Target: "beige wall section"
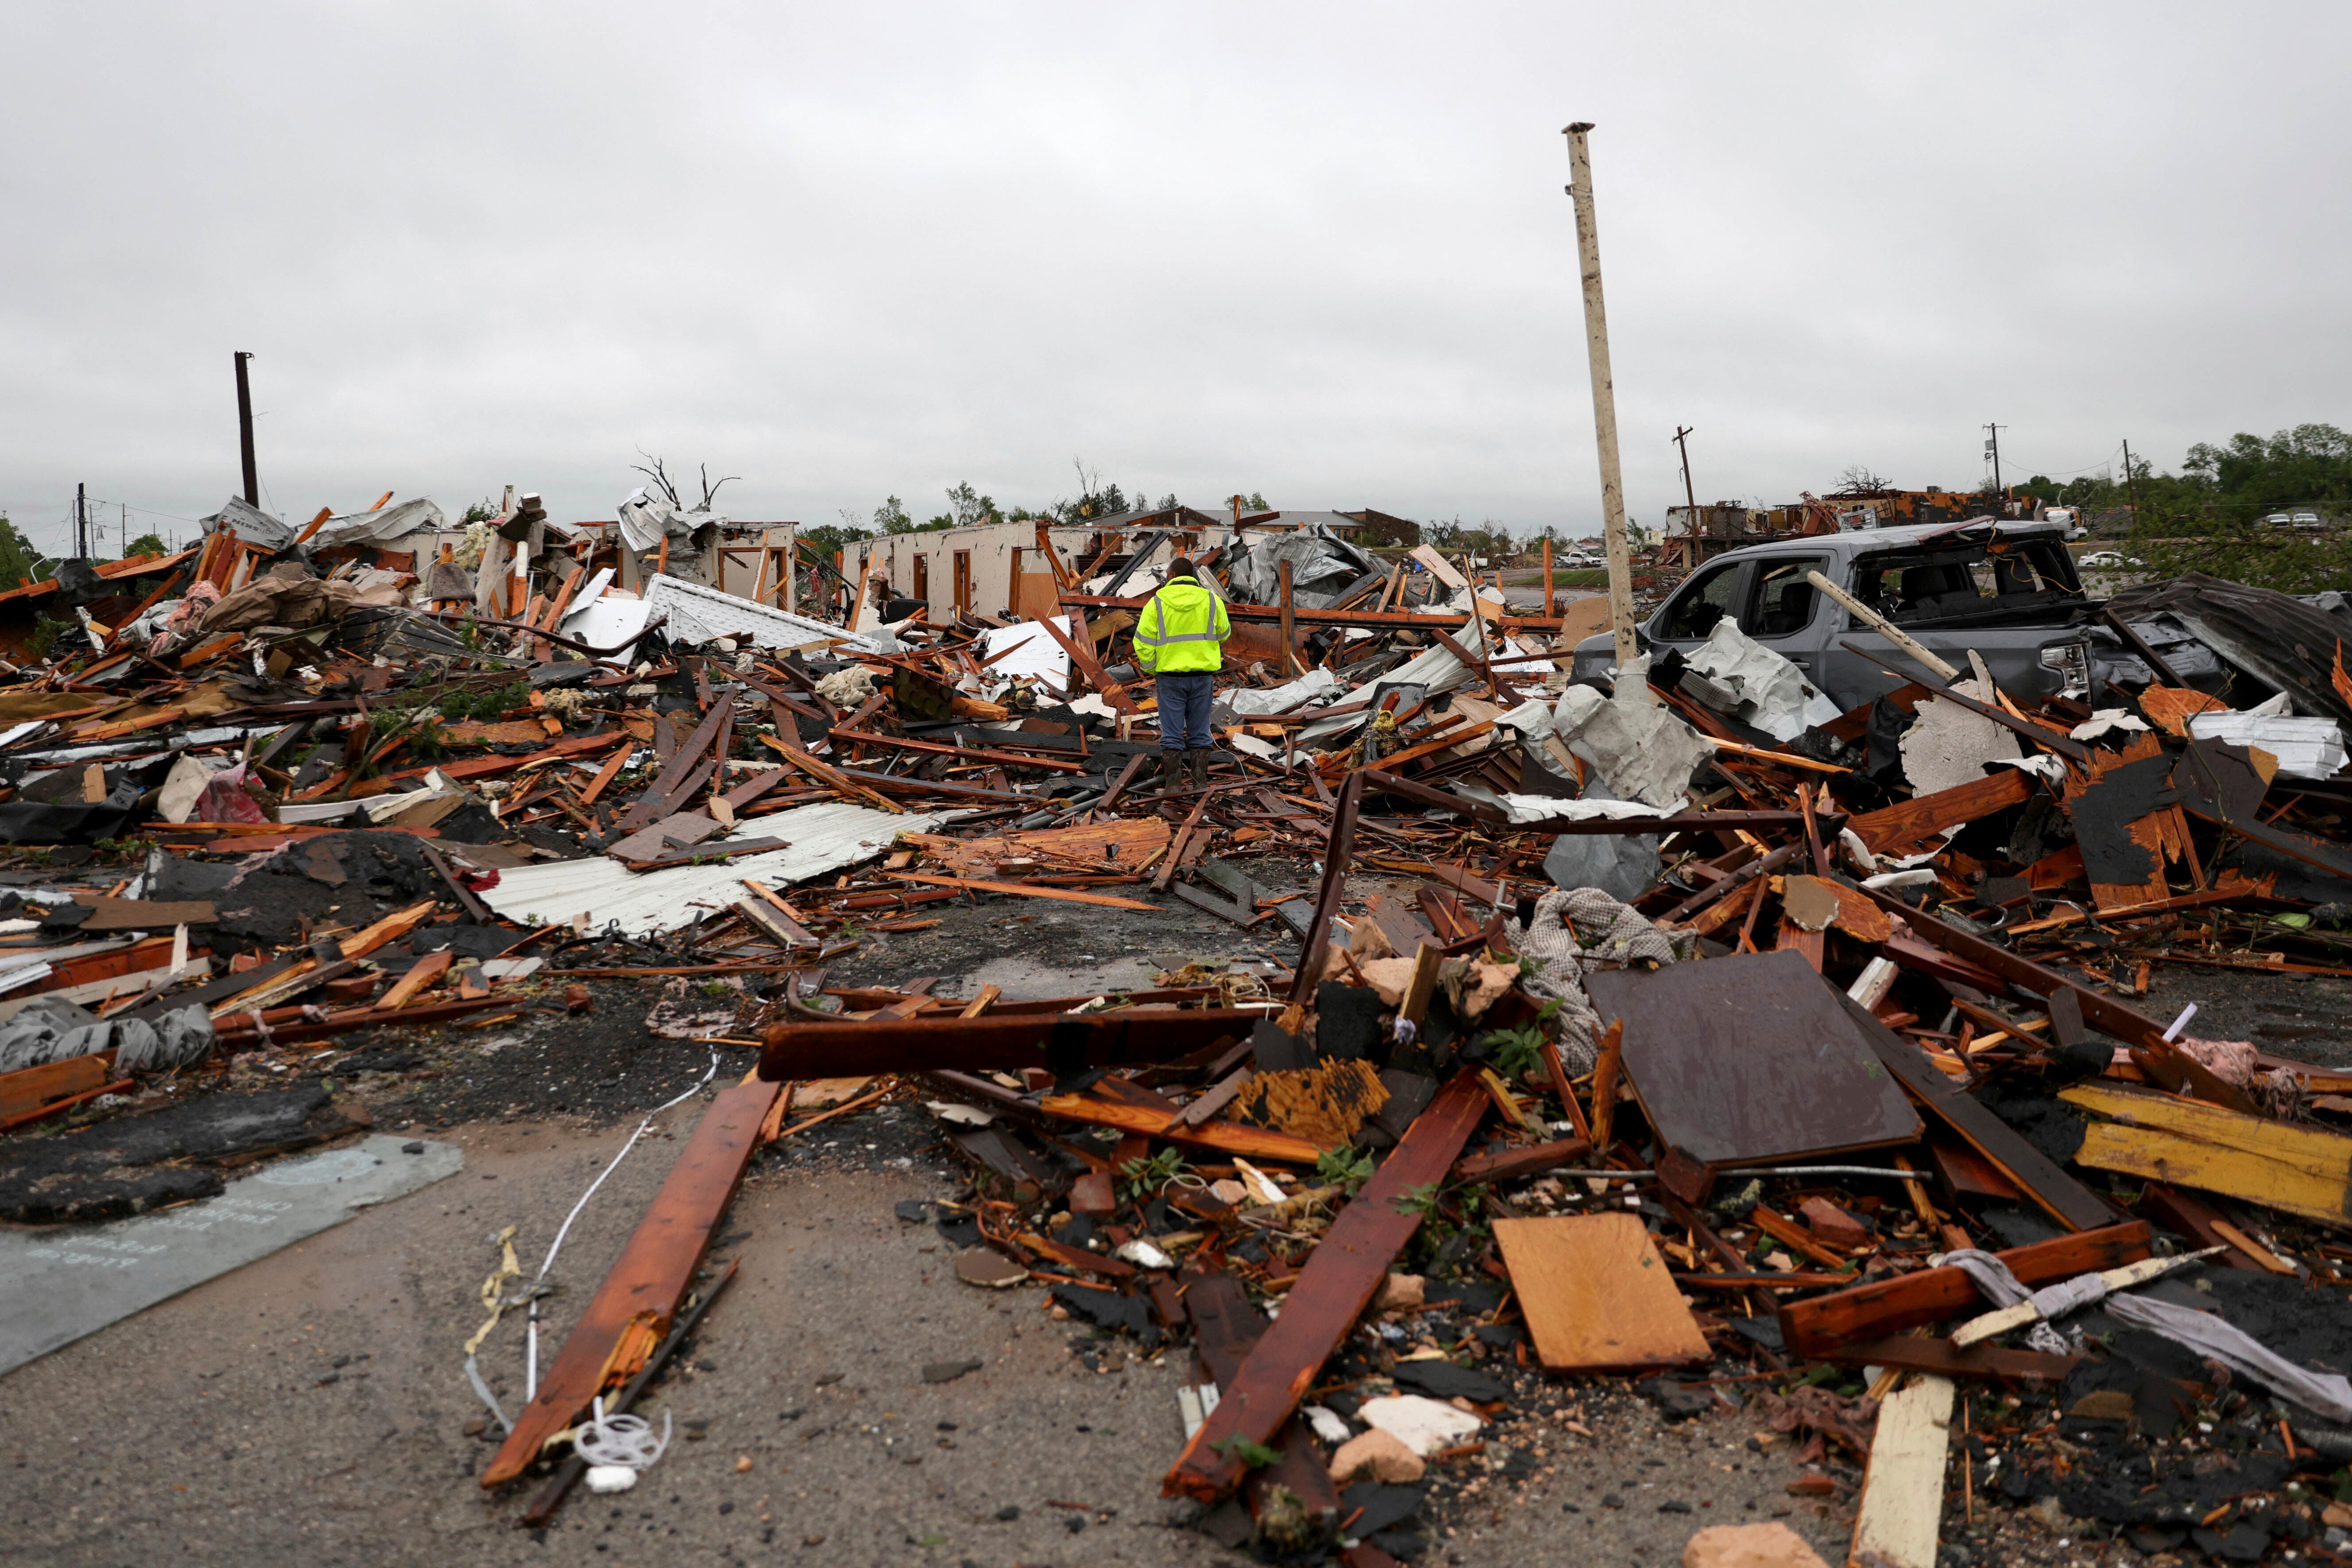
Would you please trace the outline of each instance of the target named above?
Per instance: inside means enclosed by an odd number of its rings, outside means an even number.
[[[971,587],[971,609],[994,616],[1011,607],[1014,551],[1025,574],[1049,570],[1039,555],[1034,521],[880,536],[853,544],[848,549],[845,574],[855,582],[867,564],[882,563],[892,593],[912,597],[916,586],[916,559],[925,560],[926,601],[935,623],[955,611],[956,555],[970,552]],[[1047,533],[1064,564],[1075,572],[1088,563],[1079,553],[1102,531],[1091,526],[1051,527]],[[1159,583],[1157,568],[1173,554],[1171,540],[1156,547],[1150,563],[1138,569],[1121,593],[1143,592]],[[1202,530],[1201,551],[1213,551],[1223,542],[1224,530]]]

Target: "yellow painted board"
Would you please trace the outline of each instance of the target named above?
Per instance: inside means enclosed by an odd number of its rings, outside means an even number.
[[[2253,1154],[2339,1183],[2352,1181],[2352,1136],[2245,1113],[2173,1095],[2095,1084],[2082,1084],[2060,1091],[2062,1100],[2125,1124],[2168,1131],[2200,1142]]]
[[[2283,1210],[2342,1228],[2352,1229],[2352,1198],[2344,1177],[2315,1173],[2257,1153],[2221,1147],[2155,1129],[2108,1122],[2091,1123],[2074,1161],[2080,1165],[2179,1184]]]

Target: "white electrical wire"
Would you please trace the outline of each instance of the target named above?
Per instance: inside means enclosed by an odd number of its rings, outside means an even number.
[[[657,1117],[699,1092],[714,1080],[720,1063],[719,1052],[713,1048],[709,1067],[703,1078],[679,1095],[649,1111],[619,1152],[581,1195],[557,1232],[534,1279],[534,1284],[544,1281],[574,1221],[599,1188],[627,1155]],[[539,1304],[535,1294],[530,1307],[527,1328],[526,1402],[536,1398]]]
[[[648,1112],[622,1148],[577,1200],[556,1234],[533,1280],[534,1288],[544,1281],[571,1227],[589,1201],[652,1125],[655,1119],[706,1089],[715,1079],[720,1064],[719,1053],[713,1049],[709,1070],[688,1089]],[[527,1325],[526,1405],[536,1398],[539,1300],[545,1292],[535,1288],[530,1293]],[[479,1373],[475,1355],[467,1356],[466,1372],[478,1395],[506,1431],[513,1427]],[[624,1415],[613,1419],[625,1422],[638,1418]],[[667,1442],[667,1419],[663,1446]],[[657,1446],[653,1456],[657,1458],[661,1448]],[[601,1399],[597,1406],[601,1416]]]

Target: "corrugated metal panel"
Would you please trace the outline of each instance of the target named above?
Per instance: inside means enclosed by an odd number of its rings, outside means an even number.
[[[961,812],[894,815],[851,804],[828,802],[746,820],[747,836],[784,837],[788,847],[720,864],[682,867],[640,874],[604,856],[504,870],[498,885],[480,895],[494,912],[526,924],[566,923],[583,912],[596,930],[614,921],[631,936],[664,931],[691,923],[743,896],[742,879],[752,878],[771,886],[786,886],[873,858],[886,849],[901,831],[929,832]]]
[[[749,599],[667,575],[656,575],[646,586],[644,595],[652,614],[669,616],[665,631],[672,642],[700,643],[725,636],[751,641],[763,647],[789,649],[829,639],[841,640],[856,651],[897,652],[896,638],[849,633],[840,626],[765,606]]]

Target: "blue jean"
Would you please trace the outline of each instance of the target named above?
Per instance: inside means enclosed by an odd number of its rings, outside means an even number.
[[[1205,670],[1155,676],[1161,749],[1171,752],[1212,747],[1210,720],[1213,697],[1213,674]]]

